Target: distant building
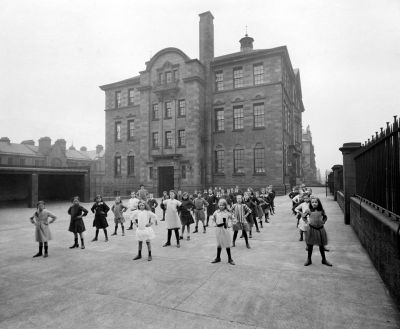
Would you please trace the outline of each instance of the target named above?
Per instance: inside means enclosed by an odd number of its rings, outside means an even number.
[[[86,147],[82,147],[78,151],[72,146],[66,150],[66,140],[58,139],[52,146],[50,137],[41,137],[37,146],[33,140],[28,140],[21,143],[11,143],[10,139],[3,136],[0,140],[0,184],[1,188],[0,201],[26,201],[29,205],[34,206],[38,199],[51,200],[68,200],[75,195],[79,195],[83,201],[89,201],[98,193],[102,193],[104,172],[104,148],[100,144],[94,151],[87,151]]]
[[[247,35],[240,40],[240,52],[214,57],[214,18],[210,12],[200,13],[200,50],[199,59],[191,59],[178,48],[165,48],[156,53],[146,64],[145,70],[135,77],[101,86],[105,94],[106,142],[106,172],[105,193],[126,195],[132,190],[137,190],[141,183],[157,195],[172,188],[190,191],[211,187],[252,186],[258,188],[271,184],[281,193],[301,177],[301,143],[303,103],[299,70],[293,69],[286,46],[269,49],[253,49],[253,39]]]
[[[303,181],[306,184],[313,184],[321,182],[317,177],[317,171],[315,157],[314,146],[312,140],[312,136],[309,124],[306,129],[307,130],[303,130],[302,137],[302,159]]]

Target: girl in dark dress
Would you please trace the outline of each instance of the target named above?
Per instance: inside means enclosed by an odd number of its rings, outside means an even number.
[[[74,233],[74,244],[69,248],[71,249],[79,247],[78,240],[78,234],[80,235],[81,245],[81,249],[85,249],[83,233],[85,230],[85,226],[82,218],[87,215],[88,211],[78,203],[80,203],[79,196],[75,196],[72,200],[72,204],[68,210],[68,214],[71,216],[69,228],[70,232]]]
[[[313,245],[318,245],[322,258],[322,264],[328,266],[332,266],[332,264],[326,260],[325,253],[325,247],[328,243],[327,234],[325,230],[324,225],[327,221],[327,217],[321,203],[320,199],[311,195],[310,200],[310,208],[308,212],[306,209],[306,215],[308,215],[308,231],[306,237],[308,256],[307,260],[304,266],[308,266],[312,264],[311,258],[313,250]]]
[[[208,194],[205,199],[206,200],[208,204],[207,209],[207,218],[205,227],[208,227],[209,223],[209,219],[214,213],[216,209],[217,205],[217,199],[215,194],[214,194],[212,189],[211,188],[208,190]]]
[[[92,241],[97,241],[98,237],[99,229],[103,229],[105,237],[105,242],[109,241],[108,240],[107,229],[108,225],[106,217],[107,217],[107,212],[111,209],[104,202],[101,196],[102,195],[97,195],[95,201],[95,202],[91,208],[92,213],[94,213],[95,217],[93,223],[93,227],[96,227],[96,234]]]
[[[185,191],[182,195],[182,199],[181,201],[182,203],[179,209],[180,211],[180,218],[182,226],[182,232],[180,238],[181,239],[183,239],[183,235],[185,230],[185,226],[187,229],[187,240],[190,240],[190,225],[195,222],[190,211],[194,209],[194,204],[189,198],[189,194]]]

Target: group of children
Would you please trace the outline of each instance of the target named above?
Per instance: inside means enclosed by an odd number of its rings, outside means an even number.
[[[299,187],[295,187],[289,195],[292,201],[292,211],[295,216],[296,214],[297,222],[296,227],[299,229],[300,237],[299,241],[305,241],[306,243],[307,259],[304,265],[307,266],[313,264],[311,259],[314,245],[318,245],[322,259],[322,264],[329,266],[333,266],[326,258],[325,252],[330,251],[325,247],[328,243],[327,234],[324,225],[328,220],[321,202],[320,199],[312,195],[312,190],[303,184]]]
[[[151,246],[150,242],[155,236],[152,224],[158,225],[158,220],[166,222],[167,234],[167,240],[163,247],[171,246],[172,230],[176,239],[176,246],[179,248],[186,229],[186,240],[190,240],[190,225],[195,223],[194,233],[198,233],[198,223],[202,222],[204,234],[211,218],[216,227],[217,255],[212,263],[220,262],[222,248],[226,249],[229,264],[235,265],[231,255],[231,247],[235,247],[239,230],[249,250],[251,248],[248,239],[252,237],[252,228],[256,225],[256,232],[260,232],[258,224],[263,228],[263,222],[268,223],[269,216],[274,214],[274,206],[273,202],[275,194],[271,186],[258,192],[249,188],[244,193],[237,188],[231,190],[214,192],[211,188],[203,194],[197,192],[192,195],[186,192],[178,193],[172,190],[168,194],[164,193],[160,206],[163,211],[163,216],[160,220],[154,211],[158,205],[157,201],[142,187],[137,194],[133,191],[126,207],[122,202],[120,197],[116,197],[115,201],[111,209],[114,215],[115,230],[112,235],[117,235],[118,225],[121,225],[122,235],[125,235],[124,227],[125,216],[131,223],[129,230],[136,226],[136,238],[138,242],[138,254],[133,260],[141,259],[143,242],[146,242],[148,253],[148,261],[152,261]],[[298,220],[297,225],[300,231],[300,241],[306,240],[308,256],[305,266],[310,265],[313,246],[318,244],[322,257],[322,263],[328,266],[333,266],[326,259],[325,255],[327,240],[327,236],[324,227],[327,217],[319,199],[310,195],[311,191],[302,186],[290,194],[293,204],[293,213],[297,215]],[[48,242],[51,238],[49,224],[55,221],[56,216],[47,210],[43,201],[38,201],[37,210],[31,218],[32,223],[36,226],[36,240],[39,244],[39,252],[32,257],[43,256],[42,250],[44,245],[45,251],[44,257],[48,257]],[[81,249],[85,249],[83,233],[85,229],[83,218],[89,212],[80,203],[79,196],[72,198],[72,204],[67,211],[70,216],[69,231],[74,234],[74,243],[70,248],[79,248],[78,239],[79,233],[81,244]],[[93,225],[96,229],[95,237],[91,241],[97,241],[100,228],[104,233],[106,242],[108,241],[107,226],[108,228],[107,215],[110,209],[99,194],[90,210],[94,213]],[[231,238],[229,227],[233,229],[233,238]]]

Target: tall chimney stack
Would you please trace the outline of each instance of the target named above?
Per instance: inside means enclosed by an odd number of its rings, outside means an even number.
[[[207,67],[208,67],[210,63],[214,57],[214,29],[213,20],[214,18],[210,11],[209,11],[199,14],[200,18],[199,27],[199,58],[201,63]]]

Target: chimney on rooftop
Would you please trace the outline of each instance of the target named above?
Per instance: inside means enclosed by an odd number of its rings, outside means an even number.
[[[199,57],[200,61],[203,65],[208,66],[211,61],[213,60],[214,56],[214,29],[213,20],[214,18],[210,11],[208,11],[201,14],[199,14],[200,18],[199,27]]]
[[[39,152],[43,154],[43,155],[47,155],[49,152],[51,148],[51,139],[48,137],[43,137],[39,139]]]

